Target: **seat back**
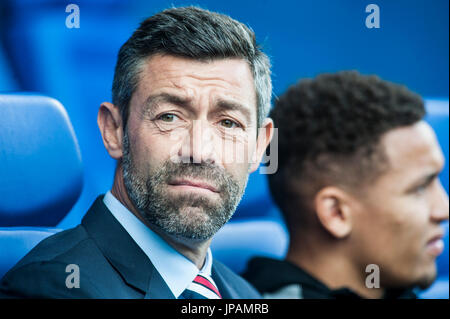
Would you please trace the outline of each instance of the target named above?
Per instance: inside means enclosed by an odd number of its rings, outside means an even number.
[[[244,271],[249,260],[256,255],[277,258],[283,258],[287,250],[289,237],[286,229],[282,223],[278,220],[268,218],[258,219],[248,218],[228,223],[215,235],[211,245],[211,249],[215,258],[222,262],[235,272],[240,274]]]
[[[48,97],[29,94],[1,94],[0,99],[0,199],[0,226],[55,226],[68,212],[79,197],[82,187],[82,171],[81,156],[75,134],[65,109],[58,101]]]
[[[82,166],[80,152],[75,134],[65,109],[59,102],[51,98],[33,94],[21,93],[19,94],[0,94],[0,229],[0,278],[31,249],[44,238],[59,231],[59,229],[53,228],[70,210],[80,195],[82,187]]]

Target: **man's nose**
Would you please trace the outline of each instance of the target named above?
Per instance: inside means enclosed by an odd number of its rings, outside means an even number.
[[[441,222],[449,219],[449,198],[447,193],[443,187],[440,181],[438,181],[434,195],[433,201],[434,203],[432,211],[432,218],[436,221]]]
[[[194,163],[198,164],[203,163],[215,164],[217,161],[217,155],[215,151],[214,144],[214,137],[211,129],[208,122],[203,120],[194,120],[190,128],[188,133],[185,137],[179,155],[181,157],[181,161],[185,163],[187,162]]]

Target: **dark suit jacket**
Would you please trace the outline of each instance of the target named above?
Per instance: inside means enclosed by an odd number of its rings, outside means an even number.
[[[80,225],[74,228],[60,232],[42,241],[21,260],[5,275],[0,283],[0,297],[33,298],[147,298],[170,299],[174,297],[169,288],[149,259],[103,203],[103,196],[99,196],[83,219]],[[224,299],[260,298],[259,294],[247,282],[220,263],[214,260],[212,268],[212,277],[217,285]],[[67,288],[66,280],[73,270],[66,272],[66,268],[70,263],[79,266],[79,288]]]

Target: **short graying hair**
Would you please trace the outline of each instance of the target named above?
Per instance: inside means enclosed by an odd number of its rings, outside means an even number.
[[[140,26],[120,49],[115,70],[112,91],[113,103],[121,110],[124,130],[129,116],[129,102],[138,85],[140,72],[147,58],[156,54],[164,54],[204,61],[208,61],[229,58],[239,58],[245,60],[249,65],[252,72],[256,91],[257,109],[257,122],[258,128],[267,116],[270,108],[272,89],[269,59],[256,42],[255,35],[253,31],[243,24],[225,15],[213,12],[196,7],[180,7],[165,10],[143,21]]]

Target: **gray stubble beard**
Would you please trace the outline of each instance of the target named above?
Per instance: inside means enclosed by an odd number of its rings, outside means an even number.
[[[155,173],[149,173],[147,177],[140,175],[133,163],[130,151],[128,134],[125,133],[123,143],[123,156],[122,160],[124,184],[130,199],[146,222],[173,237],[191,240],[203,241],[211,238],[223,225],[229,221],[242,197],[248,180],[248,175],[240,184],[224,169],[212,164],[203,163],[199,164],[189,163],[174,163],[169,160],[162,165]],[[196,194],[187,194],[175,196],[170,195],[166,188],[171,179],[182,178],[194,178],[210,182],[218,188],[221,199],[215,202],[208,197]]]

